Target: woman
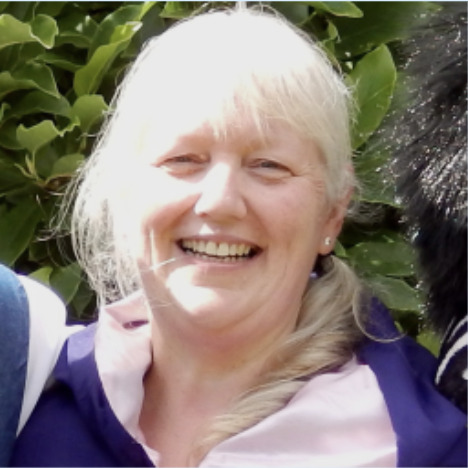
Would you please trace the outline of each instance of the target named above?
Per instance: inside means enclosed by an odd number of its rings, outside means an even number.
[[[206,14],[183,22],[151,41],[140,55],[123,84],[101,141],[81,176],[73,223],[76,249],[103,304],[98,324],[73,335],[65,346],[55,370],[56,386],[45,393],[17,443],[12,465],[111,466],[337,466],[454,465],[464,459],[464,417],[432,389],[428,382],[434,361],[407,339],[399,339],[385,312],[377,303],[366,300],[356,277],[341,261],[329,256],[340,230],[354,185],[348,127],[348,91],[318,47],[280,18],[244,9]],[[406,351],[420,368],[417,379]],[[410,406],[416,430],[406,420]],[[427,411],[438,415],[433,424]]]

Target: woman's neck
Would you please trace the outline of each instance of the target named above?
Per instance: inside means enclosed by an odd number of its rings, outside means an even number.
[[[145,397],[140,422],[148,445],[160,453],[161,457],[160,464],[167,466],[187,466],[190,454],[195,444],[211,420],[217,416],[226,412],[235,400],[246,391],[256,385],[267,370],[272,367],[281,337],[276,336],[274,340],[253,340],[249,337],[219,336],[200,336],[196,339],[185,336],[166,336],[153,323],[153,364],[145,379]]]

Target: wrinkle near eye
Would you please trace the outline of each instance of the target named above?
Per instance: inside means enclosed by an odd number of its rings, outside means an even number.
[[[290,168],[278,161],[269,159],[255,159],[249,163],[248,167],[252,172],[260,177],[264,178],[268,180],[279,180],[284,178],[293,176],[293,172]]]

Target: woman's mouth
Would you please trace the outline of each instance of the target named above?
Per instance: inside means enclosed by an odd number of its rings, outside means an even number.
[[[258,247],[244,243],[220,242],[191,239],[183,239],[177,242],[179,246],[186,254],[195,256],[201,259],[214,260],[228,262],[233,262],[250,259],[257,255],[262,250]]]

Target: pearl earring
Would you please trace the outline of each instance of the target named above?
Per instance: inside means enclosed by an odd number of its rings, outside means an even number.
[[[331,239],[328,235],[324,240],[324,244],[327,246],[330,246],[331,244]]]

